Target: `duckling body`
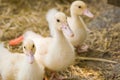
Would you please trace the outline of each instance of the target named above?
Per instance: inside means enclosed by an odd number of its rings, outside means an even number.
[[[67,40],[64,36],[62,32],[58,32],[56,35],[56,36],[53,40],[49,47],[48,52],[49,53],[45,55],[44,63],[46,63],[44,65],[49,69],[55,71],[61,70],[72,64],[73,64],[75,57],[74,50],[72,46]]]
[[[21,67],[19,71],[17,80],[43,80],[44,77],[43,72],[44,74],[44,69],[43,65],[37,63],[35,59],[34,63],[31,64],[30,65],[26,59],[23,64],[23,62],[22,61],[21,65],[18,66],[22,66]],[[25,68],[25,66],[26,66],[26,67]]]
[[[77,47],[78,46],[83,44],[87,37],[88,33],[85,27],[86,27],[86,26],[83,21],[81,17],[77,16],[71,16],[73,17],[68,17],[67,21],[70,26],[70,27],[72,30],[74,34],[74,37],[67,37],[66,35],[66,37],[72,44],[73,45]]]
[[[83,20],[82,17],[79,16],[85,15],[89,17],[93,17],[92,13],[87,9],[87,5],[82,1],[74,1],[71,5],[70,9],[71,17],[68,17],[67,21],[74,34],[74,37],[71,38],[69,37],[66,38],[71,42],[73,46],[78,47],[76,46],[81,46],[85,41],[87,38],[89,31],[89,30]]]

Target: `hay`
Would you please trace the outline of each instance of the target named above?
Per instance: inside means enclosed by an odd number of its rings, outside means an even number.
[[[92,31],[93,31],[91,35],[90,33],[88,40],[86,41],[90,46],[93,50],[94,49],[99,50],[103,52],[107,51],[114,52],[119,52],[120,45],[118,45],[120,42],[120,36],[119,38],[120,34],[120,31],[119,33],[120,29],[120,23],[116,24],[115,24],[111,27],[107,28],[103,28],[99,30],[98,30],[94,28]]]
[[[0,0],[0,42],[4,42],[5,43],[5,47],[9,49],[12,52],[22,52],[22,48],[21,44],[16,46],[10,46],[8,45],[8,41],[17,37],[23,34],[25,31],[30,30],[34,31],[34,32],[38,33],[43,36],[49,36],[49,31],[47,25],[48,27],[47,21],[46,23],[45,15],[49,9],[55,7],[59,10],[64,12],[68,15],[70,15],[69,13],[69,9],[70,5],[73,0],[50,0],[52,1],[46,0],[5,0]],[[107,51],[111,53],[118,53],[120,52],[119,48],[120,48],[120,39],[120,24],[112,24],[113,27],[107,28],[102,28],[99,30],[96,28],[91,28],[92,32],[93,31],[86,42],[92,50],[97,50],[103,53]],[[104,80],[105,78],[102,71],[100,70],[96,71],[95,69],[88,67],[84,67],[87,65],[83,63],[81,64],[76,64],[73,66],[72,66],[61,72],[58,72],[59,76],[67,77],[66,78],[66,80],[75,80],[86,79],[85,76],[87,77],[87,80]],[[97,1],[95,0],[94,1],[88,2],[90,7],[90,8],[95,15],[98,16],[103,9],[99,7],[101,7],[102,4],[105,8],[105,1],[107,0],[101,0],[102,3],[100,4],[96,4]],[[86,23],[88,23],[93,19],[86,18],[88,17],[83,17]],[[80,65],[82,65],[84,66],[82,69]],[[94,52],[95,54],[99,54],[100,53]],[[81,73],[81,69],[82,71],[84,73]],[[87,0],[85,0],[86,1],[87,3]],[[99,9],[99,13],[98,11]],[[97,7],[94,7],[95,6]]]

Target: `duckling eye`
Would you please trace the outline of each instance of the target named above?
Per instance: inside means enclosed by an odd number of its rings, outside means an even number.
[[[78,6],[78,8],[81,8],[81,6]]]
[[[59,18],[58,20],[57,18],[57,22],[60,22]]]
[[[32,47],[34,48],[36,46],[33,45]]]
[[[24,48],[25,49],[26,49],[25,45]]]

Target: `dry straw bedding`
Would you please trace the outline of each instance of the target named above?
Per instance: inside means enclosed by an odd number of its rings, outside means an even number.
[[[70,5],[73,0],[33,0],[0,0],[0,41],[5,43],[5,47],[9,49],[10,51],[15,52],[22,52],[22,49],[21,44],[13,47],[8,45],[8,41],[17,37],[23,34],[25,31],[30,30],[31,30],[44,36],[49,36],[49,32],[48,25],[45,18],[45,15],[49,9],[55,7],[61,11],[65,12],[67,15],[71,15],[69,13],[69,9]],[[97,51],[102,53],[106,52],[110,52],[112,54],[118,54],[119,52],[120,45],[117,44],[120,44],[120,24],[118,23],[119,24],[114,24],[109,28],[103,28],[98,30],[97,28],[91,28],[92,32],[89,36],[87,41],[86,42],[89,46],[93,51],[94,54],[95,52],[95,55],[100,54],[95,51]],[[65,70],[58,73],[60,77],[61,76],[67,77],[66,78],[66,80],[78,80],[87,78],[87,80],[104,80],[105,78],[102,71],[101,70],[103,69],[101,69],[97,71],[94,68],[87,66],[84,65],[86,64],[83,60],[83,63],[78,60],[76,60],[80,62],[79,63],[74,65],[75,66],[71,66]],[[97,5],[90,3],[89,6],[91,6],[90,8],[92,11],[96,16],[100,14],[98,11],[97,13],[98,7],[94,7],[90,5]],[[87,17],[83,17],[86,23],[88,24],[92,19],[88,19]],[[98,9],[101,11],[101,8]],[[97,4],[98,6],[101,4]],[[83,56],[85,56],[84,53]],[[117,56],[118,58],[120,57],[118,56]],[[114,60],[114,55],[113,58]],[[94,65],[93,62],[92,64]],[[85,54],[87,54],[86,52]],[[115,57],[116,59],[116,56]],[[84,66],[81,66],[82,65]]]

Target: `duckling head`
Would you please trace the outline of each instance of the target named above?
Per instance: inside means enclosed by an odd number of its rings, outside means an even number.
[[[82,1],[74,1],[71,6],[70,10],[72,15],[75,15],[80,16],[81,15],[85,15],[92,18],[93,16],[93,14],[87,9],[87,5]]]
[[[74,35],[67,22],[67,17],[64,13],[60,12],[57,12],[54,17],[54,22],[56,26],[56,29],[63,32],[64,33],[71,37],[75,36]]]
[[[23,51],[26,55],[29,62],[31,65],[34,61],[34,56],[36,48],[33,41],[28,39],[26,39],[25,41],[24,39],[23,46]]]

